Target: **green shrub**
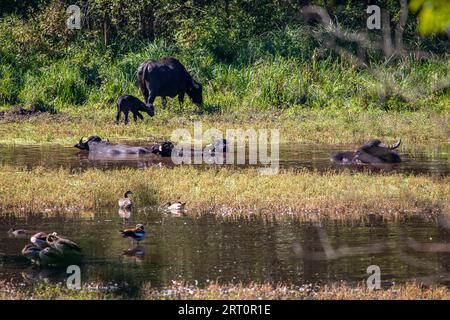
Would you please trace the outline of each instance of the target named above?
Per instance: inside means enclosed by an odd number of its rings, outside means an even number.
[[[41,68],[38,72],[28,72],[25,77],[24,86],[19,95],[20,99],[27,104],[32,105],[38,104],[39,105],[43,104],[60,109],[69,106],[76,105],[80,105],[86,102],[89,92],[89,88],[86,84],[81,74],[80,69],[76,64],[72,64],[70,60],[61,60],[49,66]]]
[[[16,102],[18,93],[19,83],[17,72],[11,65],[5,64],[0,64],[0,104],[12,104]]]

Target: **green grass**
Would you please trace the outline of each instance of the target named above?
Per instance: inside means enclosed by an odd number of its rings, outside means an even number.
[[[194,121],[202,122],[203,131],[209,128],[217,128],[225,134],[227,129],[279,129],[281,142],[297,142],[330,144],[349,143],[353,144],[362,143],[372,138],[378,138],[390,143],[399,137],[403,139],[405,148],[414,148],[418,145],[433,144],[445,145],[449,143],[450,131],[448,112],[435,113],[419,112],[393,112],[379,111],[364,112],[333,109],[317,110],[294,110],[235,113],[203,114],[191,113],[174,114],[169,110],[164,110],[157,104],[157,114],[153,119],[146,116],[145,120],[125,126],[123,124],[115,125],[115,107],[111,105],[108,110],[101,107],[85,107],[53,115],[44,114],[24,120],[8,121],[0,120],[0,144],[61,144],[72,145],[82,136],[86,137],[95,134],[114,142],[128,140],[147,140],[170,139],[172,132],[177,129],[186,129],[193,133]]]
[[[312,109],[367,110],[420,111],[427,112],[449,110],[448,80],[450,76],[450,60],[447,55],[435,56],[432,60],[420,61],[411,57],[400,60],[369,59],[367,68],[359,67],[344,57],[338,57],[330,51],[319,50],[307,28],[274,31],[267,39],[251,39],[236,49],[234,61],[225,62],[216,57],[209,47],[200,47],[195,49],[161,39],[135,44],[123,44],[120,49],[106,48],[94,42],[80,41],[67,44],[51,55],[34,44],[35,51],[27,52],[25,44],[21,53],[14,40],[29,41],[23,34],[24,25],[5,20],[0,26],[0,38],[8,49],[0,52],[0,105],[37,105],[58,110],[76,109],[84,105],[92,106],[97,104],[106,105],[113,103],[119,95],[127,93],[140,96],[136,83],[136,70],[139,64],[151,58],[156,59],[165,56],[175,56],[186,65],[187,69],[203,84],[206,104],[200,111],[245,112],[292,109]],[[434,86],[442,81],[447,81],[447,89],[433,90]],[[193,109],[193,105],[187,105],[184,111]],[[176,101],[169,103],[176,109]]]
[[[0,112],[17,105],[59,112],[56,116],[43,116],[25,121],[0,120],[0,143],[72,143],[80,137],[96,133],[112,140],[137,139],[144,140],[151,136],[168,138],[174,129],[191,127],[192,121],[201,121],[205,127],[224,129],[230,127],[280,128],[282,141],[293,141],[327,143],[358,143],[374,137],[391,140],[401,136],[410,145],[420,143],[449,143],[450,92],[448,86],[450,75],[450,61],[448,54],[437,55],[429,60],[417,60],[411,57],[400,59],[383,59],[370,57],[366,67],[357,66],[345,57],[339,57],[330,51],[319,49],[308,28],[288,28],[272,32],[263,39],[253,38],[236,47],[232,60],[225,62],[217,57],[216,52],[207,45],[194,47],[157,38],[154,42],[124,43],[120,46],[105,47],[94,41],[76,41],[47,52],[47,43],[42,39],[27,36],[33,26],[11,16],[0,23],[0,40],[5,44],[0,50]],[[115,102],[120,94],[132,94],[142,98],[137,86],[135,73],[138,65],[144,61],[172,55],[180,59],[195,78],[203,84],[205,105],[198,107],[188,101],[180,108],[177,99],[169,99],[169,111],[160,109],[160,99],[156,100],[156,118],[134,126],[113,126]],[[447,84],[439,90],[433,88],[446,80]]]
[[[243,112],[251,110],[331,108],[357,110],[381,109],[398,111],[405,110],[437,111],[448,110],[449,95],[448,90],[433,92],[432,88],[441,80],[448,79],[450,72],[449,60],[442,59],[434,62],[422,63],[408,61],[392,66],[375,65],[373,69],[381,75],[377,78],[366,70],[357,68],[348,63],[332,59],[305,61],[296,58],[275,56],[262,59],[253,64],[245,65],[229,65],[212,61],[191,62],[183,57],[179,57],[203,84],[206,104],[200,111],[219,110],[224,112],[239,111]],[[4,101],[12,101],[12,95],[18,90],[17,103],[27,105],[42,105],[60,110],[68,108],[76,108],[84,104],[110,103],[116,100],[118,96],[125,93],[140,96],[136,84],[135,72],[139,63],[146,60],[144,56],[155,58],[155,54],[141,55],[132,54],[112,60],[101,57],[85,65],[85,58],[70,57],[52,62],[24,75],[22,89],[12,88],[11,70],[5,69],[0,83]],[[174,99],[170,104],[174,108],[179,108]],[[186,111],[195,107],[187,104]]]
[[[80,173],[71,173],[67,170],[45,171],[39,168],[29,171],[11,167],[3,167],[0,172],[0,203],[3,211],[21,214],[44,212],[51,214],[81,212],[105,208],[116,208],[118,200],[126,190],[133,190],[137,210],[151,206],[158,207],[167,202],[181,201],[187,202],[188,214],[194,215],[206,211],[211,211],[228,216],[246,216],[251,214],[280,217],[284,215],[294,215],[305,220],[313,220],[326,218],[337,219],[355,218],[360,219],[372,214],[391,219],[407,215],[419,215],[426,216],[448,211],[450,200],[450,185],[448,177],[413,176],[402,174],[382,175],[366,173],[355,174],[350,172],[334,173],[301,172],[281,171],[275,176],[261,176],[256,169],[236,170],[224,168],[214,168],[201,170],[186,166],[171,168],[154,168],[150,170],[128,169],[109,171],[90,169]]]

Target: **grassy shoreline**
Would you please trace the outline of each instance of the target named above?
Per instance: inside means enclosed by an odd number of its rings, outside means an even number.
[[[369,173],[333,172],[324,173],[314,172],[281,170],[278,174],[271,176],[260,175],[256,169],[236,170],[225,168],[215,168],[200,170],[185,165],[172,168],[156,167],[149,170],[131,169],[124,169],[109,171],[94,169],[74,173],[64,169],[49,171],[39,168],[30,171],[13,167],[3,167],[0,171],[0,201],[3,211],[60,213],[116,207],[118,198],[122,196],[124,190],[133,190],[137,209],[160,205],[168,201],[180,201],[187,202],[189,210],[187,214],[195,214],[206,211],[214,211],[225,216],[240,216],[244,215],[277,216],[290,215],[309,220],[328,218],[336,219],[365,217],[371,214],[380,215],[386,218],[394,218],[407,215],[431,215],[448,211],[450,200],[450,177],[416,176],[401,174],[382,175]]]
[[[108,109],[101,107],[83,107],[75,110],[68,110],[55,115],[43,114],[23,119],[0,119],[0,144],[72,144],[80,138],[95,134],[113,141],[134,140],[153,140],[170,139],[171,133],[177,129],[186,129],[192,134],[194,121],[201,122],[204,131],[209,128],[217,128],[225,134],[227,129],[279,129],[281,142],[295,142],[328,144],[361,143],[373,138],[378,138],[390,143],[399,137],[403,139],[405,147],[430,144],[450,144],[450,113],[446,111],[440,112],[389,112],[378,110],[354,111],[342,109],[293,109],[259,112],[205,114],[201,115],[195,113],[177,114],[157,107],[157,116],[151,119],[146,116],[144,122],[132,123],[127,126],[114,124],[114,108]]]
[[[162,300],[262,300],[376,300],[450,300],[450,290],[443,286],[434,286],[426,287],[415,282],[394,285],[388,288],[383,288],[379,290],[370,290],[361,284],[354,286],[346,284],[335,284],[314,288],[309,286],[301,287],[280,284],[276,285],[268,284],[226,284],[222,285],[215,283],[210,284],[203,288],[176,282],[170,288],[158,289],[152,288],[150,284],[143,284],[139,289],[138,295],[130,298],[133,299]],[[0,291],[0,300],[12,300],[25,299],[42,300],[63,299],[67,300],[106,299],[129,299],[130,297],[101,285],[95,284],[82,287],[81,290],[70,290],[59,284],[41,284],[31,287],[19,287],[3,282]]]

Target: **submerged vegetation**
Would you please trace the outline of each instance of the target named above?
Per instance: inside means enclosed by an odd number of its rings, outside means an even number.
[[[187,214],[196,214],[213,210],[226,216],[250,215],[254,214],[268,216],[296,215],[305,219],[318,219],[329,217],[337,219],[366,217],[370,215],[380,215],[387,218],[394,218],[399,216],[417,214],[426,216],[446,211],[450,202],[450,185],[448,176],[443,178],[400,174],[385,175],[347,172],[332,173],[280,171],[276,176],[261,176],[256,169],[236,170],[224,168],[220,169],[215,168],[202,170],[187,166],[171,168],[155,168],[151,170],[127,169],[117,170],[113,172],[91,169],[78,173],[72,173],[64,169],[47,172],[40,168],[29,171],[11,167],[0,170],[0,202],[3,210],[25,212],[73,212],[96,209],[116,208],[118,199],[125,190],[133,190],[136,208],[159,206],[169,201],[180,200],[187,203]]]

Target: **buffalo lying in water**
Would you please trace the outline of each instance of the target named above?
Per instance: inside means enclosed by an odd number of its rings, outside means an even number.
[[[185,93],[189,96],[194,104],[203,104],[202,92],[202,88],[201,84],[194,80],[182,64],[175,58],[167,57],[159,60],[150,60],[141,64],[138,68],[137,73],[138,82],[141,92],[144,96],[147,107],[153,109],[153,102],[157,96],[162,97],[164,102],[167,96],[172,98],[178,95],[179,102],[183,104]]]
[[[150,148],[152,153],[159,155],[162,157],[169,157],[174,156],[183,157],[183,151],[189,151],[189,155],[195,155],[198,151],[194,148],[190,148],[184,149],[179,146],[175,147],[171,141],[164,141],[154,145]],[[207,145],[204,149],[200,149],[200,152],[203,152],[204,155],[214,156],[218,153],[226,153],[228,150],[228,144],[226,139],[217,139],[211,144]]]
[[[142,147],[138,147],[119,144],[114,144],[108,141],[103,141],[100,137],[96,136],[90,136],[87,141],[83,142],[83,138],[73,147],[75,147],[81,150],[87,151],[90,153],[100,154],[119,155],[145,154],[153,153],[150,148]]]
[[[401,143],[401,138],[395,144],[389,145],[383,144],[380,140],[374,139],[367,142],[361,147],[355,151],[342,152],[335,155],[331,158],[331,161],[336,163],[351,164],[387,164],[400,163],[401,161],[400,156],[393,150],[399,147]]]

